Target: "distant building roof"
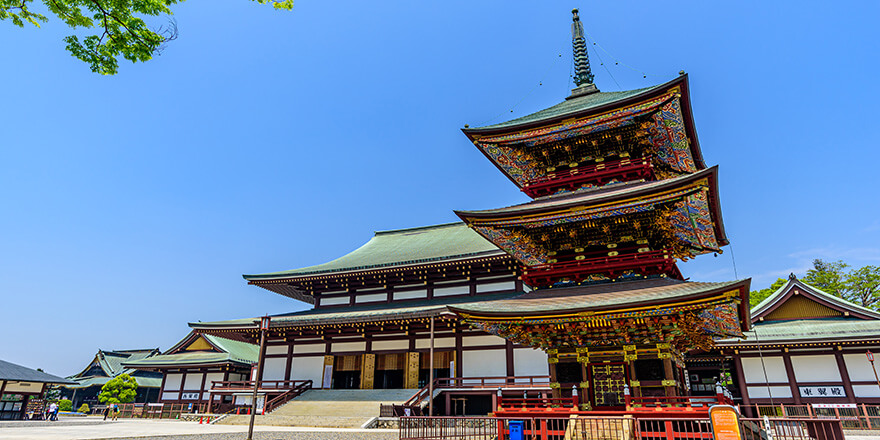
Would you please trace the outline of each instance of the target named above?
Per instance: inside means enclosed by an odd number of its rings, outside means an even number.
[[[195,366],[225,364],[237,364],[248,367],[257,362],[259,355],[259,347],[253,344],[229,339],[213,335],[192,332],[170,349],[166,353],[123,363],[126,367],[146,370],[167,367]]]
[[[10,381],[33,382],[57,384],[73,384],[73,381],[16,364],[6,361],[0,360],[0,381]]]
[[[122,374],[128,374],[135,377],[140,387],[159,387],[161,383],[161,376],[156,376],[152,373],[142,372],[123,366],[124,362],[148,358],[160,354],[160,349],[149,349],[115,350],[109,351],[99,350],[93,359],[81,372],[69,377],[77,384],[67,388],[84,388],[97,385],[102,385],[111,379]]]

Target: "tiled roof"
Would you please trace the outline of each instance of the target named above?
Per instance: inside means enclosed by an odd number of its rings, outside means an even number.
[[[797,287],[807,295],[812,295],[846,310],[851,310],[876,319],[880,319],[880,313],[845,300],[837,296],[827,293],[796,278],[793,278],[754,307],[753,306],[751,315],[756,318],[780,299],[784,297],[791,289]]]
[[[455,305],[508,299],[521,294],[521,292],[514,293],[486,294],[474,297],[440,298],[428,301],[410,301],[399,303],[367,305],[348,307],[339,307],[314,309],[282,315],[272,316],[271,327],[278,327],[340,323],[369,322],[393,319],[409,319],[436,316],[447,310],[447,305]],[[228,328],[255,327],[260,318],[241,319],[224,321],[189,323],[190,327],[197,329]]]
[[[598,92],[566,100],[548,108],[516,119],[492,125],[468,129],[464,131],[474,131],[509,128],[552,119],[562,118],[566,116],[584,112],[617,102],[622,100],[667,87],[668,83],[656,86],[625,91],[607,92]]]
[[[749,280],[712,283],[700,282],[688,282],[664,278],[656,278],[634,281],[617,282],[564,288],[541,289],[507,300],[489,301],[451,306],[450,310],[467,314],[477,314],[483,316],[530,316],[606,309],[610,307],[623,308],[630,306],[644,306],[701,297],[729,291],[733,289],[748,289]]]
[[[172,348],[168,350],[168,354],[163,354],[129,362],[125,362],[125,366],[131,368],[151,368],[161,366],[205,365],[235,363],[250,365],[258,361],[259,354],[259,347],[253,344],[228,339],[212,335],[197,335],[205,338],[215,347],[220,350],[219,352],[205,351],[176,351],[183,343],[192,339],[194,333],[191,333]]]
[[[825,318],[821,319],[807,319],[787,321],[765,322],[754,323],[752,331],[744,332],[745,340],[729,339],[718,341],[718,345],[747,345],[789,342],[840,342],[848,340],[871,339],[880,340],[880,320],[865,320],[853,318]]]
[[[364,245],[348,254],[326,263],[287,271],[242,276],[249,281],[267,280],[330,273],[335,273],[386,267],[403,266],[464,258],[470,258],[486,255],[501,255],[505,253],[462,223],[452,223],[424,227],[377,232],[374,237]]]
[[[6,361],[0,360],[0,381],[11,381],[34,382],[60,384],[73,384],[73,381],[39,371]]]
[[[656,192],[709,177],[716,178],[717,174],[717,165],[697,172],[669,179],[653,181],[637,181],[613,184],[595,188],[587,188],[564,194],[544,196],[528,202],[503,208],[475,211],[456,211],[457,215],[471,218],[488,217],[538,212],[545,210],[562,209],[568,207],[579,206],[587,204],[594,205],[634,196],[639,194]]]

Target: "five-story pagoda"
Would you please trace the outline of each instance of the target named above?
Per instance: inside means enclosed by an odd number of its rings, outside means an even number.
[[[536,290],[513,299],[450,307],[474,326],[522,345],[537,347],[547,352],[557,397],[573,386],[580,389],[582,409],[621,409],[629,392],[635,397],[687,395],[684,356],[692,350],[709,350],[720,337],[740,337],[748,327],[748,280],[720,283],[686,282],[676,264],[704,253],[719,253],[728,242],[723,227],[717,189],[717,167],[705,167],[691,115],[687,76],[683,71],[677,79],[657,86],[630,91],[600,92],[593,82],[581,23],[575,9],[572,27],[576,87],[564,102],[529,115],[499,124],[462,130],[474,144],[533,201],[519,205],[484,211],[457,211],[458,216],[470,227],[517,259],[522,268],[522,280]]]

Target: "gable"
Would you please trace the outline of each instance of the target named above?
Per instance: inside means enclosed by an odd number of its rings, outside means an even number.
[[[845,315],[840,311],[819,303],[802,295],[794,295],[789,298],[782,304],[774,310],[763,317],[765,321],[817,318],[836,317],[841,317]]]
[[[217,351],[203,336],[199,336],[184,348],[182,351]]]

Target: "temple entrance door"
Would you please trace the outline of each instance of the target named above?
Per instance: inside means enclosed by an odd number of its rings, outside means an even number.
[[[622,362],[617,363],[592,363],[588,365],[588,372],[590,384],[590,397],[593,409],[616,410],[625,409],[624,389],[627,378],[626,364]]]
[[[360,385],[362,355],[349,355],[347,356],[336,356],[333,372],[333,378],[332,389],[359,389]]]
[[[434,351],[434,378],[447,378],[451,377],[451,361],[454,355],[454,351]],[[430,373],[429,355],[426,353],[421,353],[420,360],[419,379],[418,386],[421,387],[427,386]]]
[[[563,397],[571,397],[572,393],[572,387],[579,387],[579,384],[584,381],[582,364],[573,360],[561,359],[559,363],[556,364],[556,380],[560,385],[560,395]]]
[[[374,389],[400,389],[404,388],[404,384],[406,353],[396,353],[394,354],[381,354],[376,356],[376,369]]]

